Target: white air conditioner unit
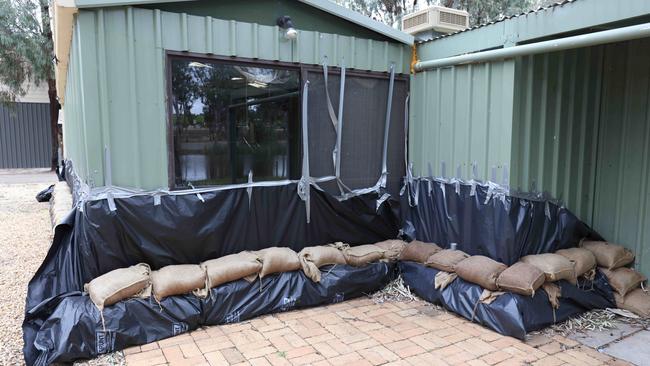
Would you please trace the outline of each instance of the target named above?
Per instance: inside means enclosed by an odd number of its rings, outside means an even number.
[[[469,27],[469,15],[467,11],[438,6],[434,6],[405,15],[402,19],[402,31],[413,35],[422,32],[432,30],[442,33],[451,33],[464,30]]]

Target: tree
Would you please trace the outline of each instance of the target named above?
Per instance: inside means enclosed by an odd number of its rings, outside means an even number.
[[[335,0],[340,4],[396,28],[402,16],[430,5],[440,5],[452,8],[467,10],[470,14],[470,25],[476,25],[499,19],[503,17],[523,12],[536,6],[541,0],[418,0]]]
[[[4,87],[0,91],[0,102],[5,104],[16,101],[17,97],[25,95],[25,86],[30,82],[38,85],[43,82],[47,83],[50,106],[50,121],[52,137],[52,170],[58,166],[58,115],[60,107],[57,96],[54,74],[54,54],[48,0],[1,0],[0,5],[0,84]]]

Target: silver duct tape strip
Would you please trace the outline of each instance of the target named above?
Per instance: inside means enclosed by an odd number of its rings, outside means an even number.
[[[384,136],[382,156],[382,169],[380,177],[377,184],[380,188],[386,188],[387,177],[388,173],[387,166],[387,161],[388,145],[390,126],[390,120],[392,109],[392,104],[394,85],[395,69],[395,65],[393,62],[390,67],[390,73],[389,86],[386,111],[385,122]]]
[[[379,210],[382,204],[391,197],[390,194],[386,193],[384,193],[376,202],[376,212],[379,212]]]
[[[343,58],[341,66],[340,86],[339,97],[338,123],[335,152],[336,156],[335,163],[335,174],[337,178],[337,183],[340,193],[344,194],[345,190],[350,191],[350,189],[342,182],[341,177],[341,158],[343,123],[344,117],[343,113],[344,105],[345,87],[346,73],[346,69]]]
[[[110,211],[112,212],[116,211],[116,207],[115,203],[114,198],[110,192],[106,197],[108,205]]]
[[[154,204],[154,206],[158,206],[161,205],[161,196],[157,194],[153,196]]]
[[[250,211],[252,200],[252,192],[253,188],[249,186],[247,189],[249,208]],[[252,168],[250,171],[249,169],[248,179],[248,183],[249,185],[253,183],[253,173]]]
[[[306,219],[307,223],[310,223],[310,184],[311,182],[309,166],[309,155],[308,132],[308,103],[309,81],[306,80],[303,87],[302,123],[303,150],[302,165],[302,176],[298,184],[298,194],[303,201],[305,201],[306,215]]]

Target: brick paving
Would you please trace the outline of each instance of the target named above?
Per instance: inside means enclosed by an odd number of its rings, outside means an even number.
[[[263,316],[245,322],[203,328],[192,332],[145,345],[124,350],[127,366],[174,365],[380,365],[561,365],[629,365],[565,337],[536,335],[525,343],[510,337],[506,337],[420,301],[375,303],[370,299],[362,298],[331,305]]]

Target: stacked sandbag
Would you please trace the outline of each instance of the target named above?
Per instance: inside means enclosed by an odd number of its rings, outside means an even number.
[[[583,248],[592,252],[596,259],[598,266],[604,268],[611,270],[625,266],[633,262],[635,257],[634,253],[622,246],[602,241],[583,241],[581,244]]]
[[[418,240],[414,240],[406,245],[399,256],[399,260],[404,261],[411,261],[419,263],[426,263],[429,258],[434,254],[442,250],[439,246],[433,243],[426,243]]]
[[[425,261],[425,265],[432,268],[442,271],[449,272],[455,272],[456,265],[469,257],[469,255],[459,250],[449,249],[445,249],[436,252],[432,255]]]
[[[546,277],[544,272],[538,268],[530,264],[522,262],[517,262],[503,271],[499,276],[496,283],[498,288],[504,290],[526,296],[534,296],[536,290],[544,284]]]
[[[63,181],[54,184],[50,201],[50,206],[49,208],[52,227],[54,227],[60,223],[71,211],[73,204],[72,194],[67,182]]]
[[[342,247],[342,243],[335,243],[334,245],[322,246],[316,246],[303,248],[298,254],[299,261],[303,271],[306,276],[315,282],[320,282],[321,278],[321,272],[319,268],[325,266],[330,265],[345,264],[347,263],[342,251],[338,247]]]
[[[379,261],[383,259],[385,250],[378,246],[373,244],[368,244],[351,247],[343,248],[343,254],[346,261],[346,264],[357,267],[365,266],[371,263]]]
[[[617,307],[631,311],[639,316],[646,317],[650,317],[650,298],[642,287],[643,283],[647,280],[645,276],[637,271],[626,267],[634,261],[635,256],[633,252],[623,246],[603,241],[583,241],[581,244],[582,248],[590,251],[595,256],[598,266],[601,271],[607,278],[610,285],[615,293],[615,298]]]
[[[475,255],[476,256],[471,256],[457,263],[454,268],[456,274],[462,279],[479,285],[485,289],[492,291],[498,291],[497,280],[502,272],[507,269],[506,265],[485,256]]]
[[[249,281],[253,280],[259,273],[262,269],[262,262],[259,256],[254,252],[245,251],[235,254],[227,255],[219,258],[206,261],[200,264],[201,268],[206,272],[206,288],[209,289],[219,286],[223,284],[241,279],[245,279]]]
[[[399,260],[403,251],[406,247],[407,243],[401,240],[394,239],[392,240],[386,240],[373,244],[384,250],[384,260],[393,261]]]
[[[617,307],[626,310],[630,311],[642,317],[646,318],[650,318],[650,294],[641,288],[638,288],[631,291],[624,297],[621,296],[617,293],[615,293],[615,298]]]
[[[183,264],[179,265],[169,265],[151,273],[152,288],[154,297],[158,302],[169,296],[178,295],[182,295],[192,293],[200,297],[206,297],[207,293],[205,289],[206,277],[206,272],[200,265],[190,264]]]
[[[647,280],[644,275],[632,269],[623,267],[614,270],[600,269],[607,278],[609,283],[612,288],[620,297],[624,297],[633,290],[640,287],[642,283]]]
[[[149,297],[151,293],[151,287],[150,268],[147,264],[141,263],[136,265],[111,271],[94,279],[88,283],[84,285],[84,291],[88,293],[91,300],[101,312],[105,306],[109,306],[127,298],[136,297]]]
[[[576,284],[577,280],[574,263],[562,255],[550,253],[543,254],[529,255],[521,258],[520,261],[536,267],[544,272],[547,282],[555,282],[561,280],[566,280],[572,284]]]
[[[593,275],[595,274],[595,270],[597,263],[596,258],[592,252],[584,248],[570,248],[556,251],[555,253],[564,257],[568,259],[574,263],[575,274],[577,278],[578,277],[584,276],[589,279],[593,279]]]
[[[262,263],[262,268],[259,273],[259,277],[262,278],[270,274],[294,271],[301,269],[300,261],[296,252],[289,248],[283,247],[272,247],[264,249],[255,252],[259,257]]]

